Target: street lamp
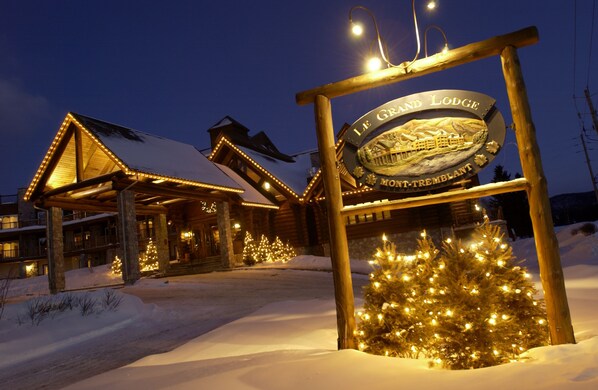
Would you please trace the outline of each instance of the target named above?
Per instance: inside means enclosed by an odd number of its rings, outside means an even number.
[[[364,29],[362,23],[354,22],[352,15],[355,10],[359,9],[364,11],[370,15],[374,24],[376,36],[376,40],[373,42],[377,42],[379,51],[383,61],[385,62],[388,67],[393,66],[389,58],[388,53],[383,44],[382,39],[376,19],[373,13],[367,8],[363,6],[355,6],[350,9],[349,15],[349,19],[353,35],[359,36],[363,35]],[[375,57],[367,60],[368,68],[370,68],[370,63],[375,64],[379,64],[379,68],[381,66],[381,62],[379,58]]]
[[[444,45],[442,50],[441,53],[444,54],[449,51],[448,46],[448,42],[447,37],[445,33],[439,26],[435,25],[430,25],[425,29],[424,34],[424,53],[425,57],[428,57],[427,44],[427,34],[430,29],[435,29],[439,31],[442,35],[444,40]]]
[[[376,40],[382,61],[380,61],[380,67],[383,60],[387,67],[393,67],[397,66],[390,61],[389,54],[385,46],[374,14],[367,8],[363,6],[355,6],[350,9],[349,15],[349,19],[351,27],[351,30],[354,35],[361,36],[364,31],[363,25],[353,21],[353,12],[358,9],[364,11],[369,14],[373,21],[376,35]],[[420,51],[420,41],[415,6],[415,0],[412,0],[412,12],[416,37],[417,47],[417,51],[413,59],[407,63],[401,64],[403,66],[407,67],[418,58]],[[369,63],[376,60],[369,59],[368,64],[368,69],[370,68]]]

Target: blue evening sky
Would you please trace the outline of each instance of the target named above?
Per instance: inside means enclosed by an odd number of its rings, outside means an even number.
[[[348,2],[337,0],[315,1],[190,1],[0,0],[0,194],[7,196],[28,185],[67,112],[71,111],[205,148],[209,146],[208,128],[228,114],[255,132],[265,131],[282,152],[290,154],[316,147],[313,106],[296,106],[295,93],[363,73],[362,58],[370,43],[356,42],[348,33],[348,12],[353,5],[364,5],[373,11],[395,63],[411,59],[416,52],[410,0]],[[583,93],[586,85],[593,94],[594,105],[598,105],[598,36],[590,42],[594,0],[518,0],[484,1],[443,0],[434,13],[425,12],[424,1],[416,1],[421,37],[426,26],[433,24],[443,27],[453,48],[534,25],[539,29],[540,43],[519,50],[545,170],[551,195],[592,190],[590,177],[579,141],[582,121],[592,139],[597,140]],[[335,130],[381,104],[404,95],[434,89],[461,89],[477,91],[494,97],[508,125],[512,121],[498,56],[436,74],[336,99],[332,101]],[[513,174],[521,171],[511,129],[509,137],[493,165],[502,164]],[[427,34],[430,52],[443,46],[440,34],[434,29]],[[353,14],[372,30],[372,23],[363,12]],[[492,167],[480,173],[483,183],[492,178]],[[596,150],[589,150],[590,158],[596,159]]]

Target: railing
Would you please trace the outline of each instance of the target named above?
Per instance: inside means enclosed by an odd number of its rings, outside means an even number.
[[[45,248],[36,248],[31,250],[24,251],[20,249],[14,249],[0,250],[0,262],[5,261],[10,261],[43,257],[47,254]]]
[[[0,204],[18,203],[18,195],[16,194],[12,194],[14,195],[0,195]]]
[[[89,250],[118,244],[118,240],[116,236],[112,236],[98,235],[94,236],[92,235],[89,239],[80,241],[73,241],[65,242],[64,247],[64,252],[76,251]]]

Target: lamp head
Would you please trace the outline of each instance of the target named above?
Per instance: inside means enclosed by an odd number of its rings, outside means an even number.
[[[361,24],[357,23],[351,22],[351,30],[353,35],[357,36],[361,36],[363,33],[363,27]]]
[[[382,66],[382,62],[379,57],[372,57],[368,59],[367,62],[366,66],[368,71],[370,71],[370,72],[379,70]]]
[[[435,10],[438,5],[436,1],[432,0],[430,0],[427,4],[426,6],[428,10]]]

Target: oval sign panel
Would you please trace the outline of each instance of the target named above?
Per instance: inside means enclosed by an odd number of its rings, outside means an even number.
[[[411,95],[391,101],[369,112],[354,123],[346,132],[343,138],[345,142],[343,160],[347,169],[358,182],[378,190],[397,192],[416,192],[444,187],[472,176],[489,164],[503,146],[506,130],[504,119],[495,106],[495,100],[481,93],[459,90],[439,90]]]

